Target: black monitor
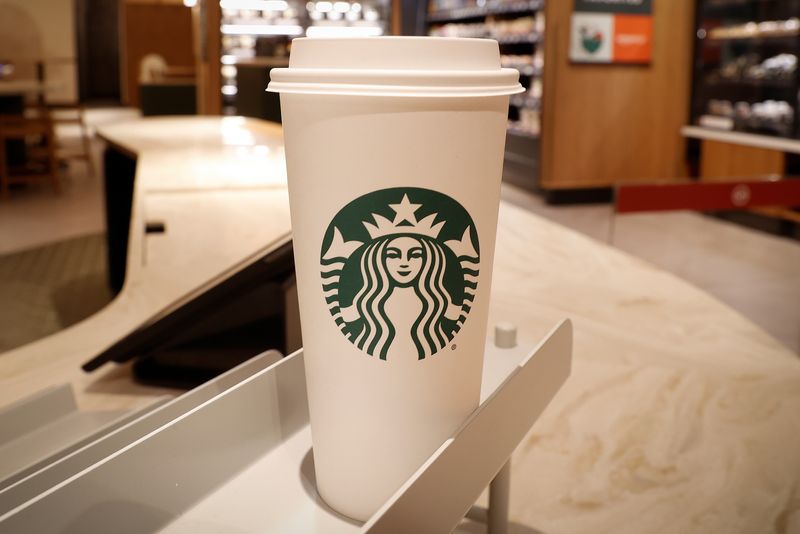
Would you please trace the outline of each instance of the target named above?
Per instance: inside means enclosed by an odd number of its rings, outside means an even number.
[[[294,264],[291,238],[287,237],[266,248],[169,306],[82,366],[88,373],[110,361],[125,362],[135,358],[134,375],[140,382],[169,387],[190,388],[202,383],[266,350],[276,349],[286,354],[300,347],[299,329],[294,282]]]

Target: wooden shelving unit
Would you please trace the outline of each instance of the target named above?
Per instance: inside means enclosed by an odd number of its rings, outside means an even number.
[[[487,16],[496,15],[512,14],[516,15],[521,14],[525,14],[542,9],[544,5],[544,0],[531,0],[520,2],[511,1],[505,2],[496,2],[492,4],[480,6],[476,5],[466,5],[463,7],[448,9],[440,9],[430,12],[427,20],[431,23],[483,18]]]

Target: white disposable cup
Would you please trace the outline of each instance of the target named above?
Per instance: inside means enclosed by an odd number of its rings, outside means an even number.
[[[460,425],[479,403],[507,118],[508,95],[522,91],[515,71],[500,68],[497,42],[485,40],[389,37],[354,39],[294,39],[289,68],[272,70],[269,90],[280,92],[298,289],[317,488],[324,501],[341,514],[366,521]]]

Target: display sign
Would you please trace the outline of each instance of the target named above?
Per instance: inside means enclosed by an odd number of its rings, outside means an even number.
[[[575,7],[571,23],[570,59],[575,62],[588,63],[616,63],[645,64],[650,62],[652,54],[652,0],[575,0]]]

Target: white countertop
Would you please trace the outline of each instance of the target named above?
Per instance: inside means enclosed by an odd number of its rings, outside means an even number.
[[[134,121],[101,128],[98,133],[101,138],[123,151],[138,155],[139,165],[146,167],[146,172],[137,172],[137,188],[148,192],[185,190],[232,189],[274,187],[286,189],[286,176],[281,127],[274,123],[241,117],[208,118],[198,117],[188,118],[160,117]]]
[[[279,124],[251,118],[237,116],[225,117],[183,116],[163,116],[137,119],[100,127],[97,133],[100,138],[120,149],[136,155],[166,150],[177,153],[186,150],[206,150],[211,149],[224,151],[238,147],[248,147],[265,146],[283,151],[282,130]]]
[[[489,324],[507,320],[518,325],[522,342],[540,340],[563,316],[573,318],[575,330],[574,364],[571,377],[512,458],[511,519],[546,533],[616,532],[747,533],[771,530],[800,532],[800,359],[757,326],[706,293],[642,261],[509,204],[501,204]],[[81,407],[110,410],[144,405],[164,391],[133,384],[126,367],[107,366],[88,376],[78,366],[166,305],[273,241],[284,238],[289,228],[287,191],[279,178],[286,173],[278,159],[279,128],[243,118],[232,137],[252,135],[252,143],[225,145],[225,118],[152,119],[103,130],[102,136],[139,155],[126,286],[116,300],[94,317],[49,337],[0,356],[0,406],[53,383],[72,381]],[[239,161],[236,146],[253,147],[271,146],[262,170]],[[168,234],[146,236],[139,231],[146,214],[167,219]],[[241,188],[237,182],[238,172],[250,166],[255,186]],[[194,175],[208,161],[208,175]]]
[[[731,131],[719,130],[697,126],[685,126],[681,129],[681,133],[684,137],[691,138],[709,140],[759,148],[769,149],[786,152],[800,154],[800,140],[794,140],[785,138],[763,135]]]

